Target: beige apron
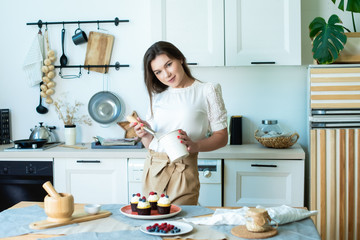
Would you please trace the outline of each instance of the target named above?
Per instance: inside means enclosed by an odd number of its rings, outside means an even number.
[[[198,201],[200,186],[197,161],[198,153],[191,153],[188,157],[172,162],[169,159],[166,153],[160,153],[150,150],[144,165],[143,178],[143,195],[147,196],[152,191],[156,192],[159,196],[163,193],[169,196],[171,203],[179,205],[197,205]]]

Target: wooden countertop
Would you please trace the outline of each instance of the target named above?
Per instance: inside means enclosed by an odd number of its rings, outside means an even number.
[[[8,240],[35,240],[45,238],[61,236],[62,235],[54,235],[36,234],[27,234],[19,236],[5,238],[1,238],[1,239]],[[26,207],[31,206],[35,204],[38,205],[43,208],[44,207],[44,203],[42,202],[31,202],[23,201],[11,207],[10,209]],[[77,204],[76,202],[75,207],[75,209],[82,209],[84,205],[85,204]],[[164,240],[178,240],[182,238],[180,238],[164,238]],[[238,207],[236,207],[230,207],[227,209],[234,209]],[[212,209],[216,209],[216,206],[215,208],[209,207]]]
[[[36,160],[58,158],[67,158],[70,156],[74,158],[102,158],[100,159],[109,158],[123,159],[132,158],[145,158],[147,154],[147,149],[91,149],[91,144],[89,143],[84,145],[87,149],[78,149],[62,147],[56,147],[41,151],[24,150],[20,151],[3,151],[7,148],[13,147],[13,144],[4,145],[0,145],[0,160]],[[199,153],[199,158],[208,159],[229,159],[227,160],[236,159],[305,159],[305,152],[298,143],[289,148],[285,149],[277,149],[264,147],[259,143],[251,143],[253,144],[233,145],[228,145],[215,151]]]

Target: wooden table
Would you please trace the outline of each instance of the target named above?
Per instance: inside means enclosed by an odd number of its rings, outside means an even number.
[[[4,238],[1,239],[12,240],[36,240],[42,238],[46,238],[60,236],[62,235],[54,235],[36,234],[26,234],[24,235],[12,237]],[[43,208],[44,207],[44,203],[42,202],[32,202],[22,201],[15,205],[10,208],[10,209],[27,207],[31,206],[35,204],[38,205]],[[83,209],[83,206],[86,204],[81,204],[75,203],[75,207],[74,205],[75,210],[78,209]],[[179,238],[164,238],[164,240],[179,240]],[[215,208],[210,208],[213,209],[217,209]]]
[[[33,240],[45,238],[61,236],[61,235],[40,234],[30,233],[32,234],[27,234],[19,236],[5,238],[1,238],[1,239],[12,240]],[[26,202],[24,201],[17,204],[10,208],[11,209],[18,208],[27,207],[31,206],[35,204],[43,208],[44,207],[44,203],[42,202]],[[78,204],[76,203],[74,207],[76,211],[77,210],[82,210],[85,204]],[[223,209],[237,209],[240,207],[221,207]],[[179,238],[164,238],[164,240],[179,240]],[[209,207],[209,208],[214,210],[220,207]],[[212,215],[210,214],[211,215],[206,215],[208,216]]]

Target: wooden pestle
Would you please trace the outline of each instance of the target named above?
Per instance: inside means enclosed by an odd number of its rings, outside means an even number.
[[[49,195],[49,196],[54,198],[56,199],[61,198],[61,196],[54,188],[50,181],[45,182],[42,186],[43,186],[43,187]]]
[[[155,137],[157,137],[156,134],[156,132],[152,129],[146,126],[142,127],[144,130],[151,134]],[[126,117],[127,119],[130,123],[135,123],[133,122],[139,123],[139,121],[134,117],[130,115]]]

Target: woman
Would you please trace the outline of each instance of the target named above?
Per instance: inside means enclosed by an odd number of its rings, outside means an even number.
[[[186,58],[174,45],[168,42],[160,41],[152,45],[145,54],[143,59],[144,69],[144,79],[150,99],[150,108],[146,122],[138,118],[139,124],[134,124],[134,130],[141,139],[145,147],[150,150],[144,166],[143,179],[143,195],[153,191],[167,194],[173,204],[184,205],[197,205],[200,186],[198,174],[197,160],[198,152],[211,151],[225,146],[228,140],[227,123],[227,114],[222,97],[220,85],[200,82],[193,77],[186,63]],[[153,136],[142,129],[145,124],[160,134],[179,129],[179,141],[186,145],[190,155],[174,162],[170,161],[163,148]]]

